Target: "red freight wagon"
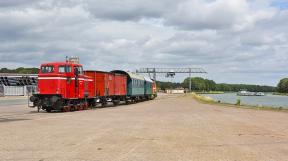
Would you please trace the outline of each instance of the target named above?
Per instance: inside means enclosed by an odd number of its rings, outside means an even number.
[[[107,100],[108,99],[109,99],[113,100],[114,104],[118,104],[120,100],[125,100],[126,95],[127,91],[127,76],[125,75],[112,73],[108,72],[98,71],[84,71],[84,74],[89,77],[93,79],[93,85],[89,84],[89,88],[93,90],[89,91],[95,96],[100,99],[101,104],[106,104]]]
[[[94,83],[90,88],[92,88],[92,91],[91,91],[94,95],[95,96],[102,97],[113,96],[114,94],[114,74],[108,72],[98,71],[84,71],[84,74],[88,76],[93,79]]]

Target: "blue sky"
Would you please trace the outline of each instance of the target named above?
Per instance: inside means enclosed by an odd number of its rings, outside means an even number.
[[[280,9],[288,9],[288,1],[286,0],[278,0],[280,1],[276,1],[272,2],[272,6],[274,6]]]

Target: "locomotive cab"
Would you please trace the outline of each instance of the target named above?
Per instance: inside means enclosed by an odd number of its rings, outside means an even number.
[[[46,63],[41,65],[40,70],[38,76],[38,93],[33,95],[30,99],[33,103],[33,104],[39,108],[37,109],[41,108],[49,112],[52,110],[63,110],[64,106],[68,104],[77,104],[80,102],[74,102],[70,100],[75,100],[84,99],[86,95],[85,94],[85,88],[87,88],[87,76],[84,75],[82,65],[68,62],[54,62],[52,63]]]

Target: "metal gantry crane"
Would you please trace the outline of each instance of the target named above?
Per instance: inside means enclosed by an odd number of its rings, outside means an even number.
[[[156,75],[157,73],[162,74],[166,74],[167,77],[171,76],[174,77],[175,73],[188,73],[189,75],[189,90],[191,93],[191,74],[194,73],[201,73],[199,74],[207,73],[204,69],[200,68],[141,68],[138,70],[136,70],[136,73],[144,73],[149,74],[149,75],[151,79],[151,74],[153,74],[153,78],[156,82]]]

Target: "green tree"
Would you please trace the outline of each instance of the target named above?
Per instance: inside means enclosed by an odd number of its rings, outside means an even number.
[[[28,68],[20,67],[16,69],[12,69],[2,68],[0,69],[0,73],[12,73],[27,74],[38,74],[39,70],[38,68]]]
[[[216,88],[216,83],[212,80],[204,79],[200,77],[196,77],[190,78],[189,77],[187,78],[183,81],[182,86],[183,88],[187,88],[188,90],[190,81],[191,78],[191,89],[195,91],[206,91],[215,90]]]
[[[283,80],[282,78],[278,84],[277,88],[278,92],[283,93],[288,93],[288,78],[284,78]]]

